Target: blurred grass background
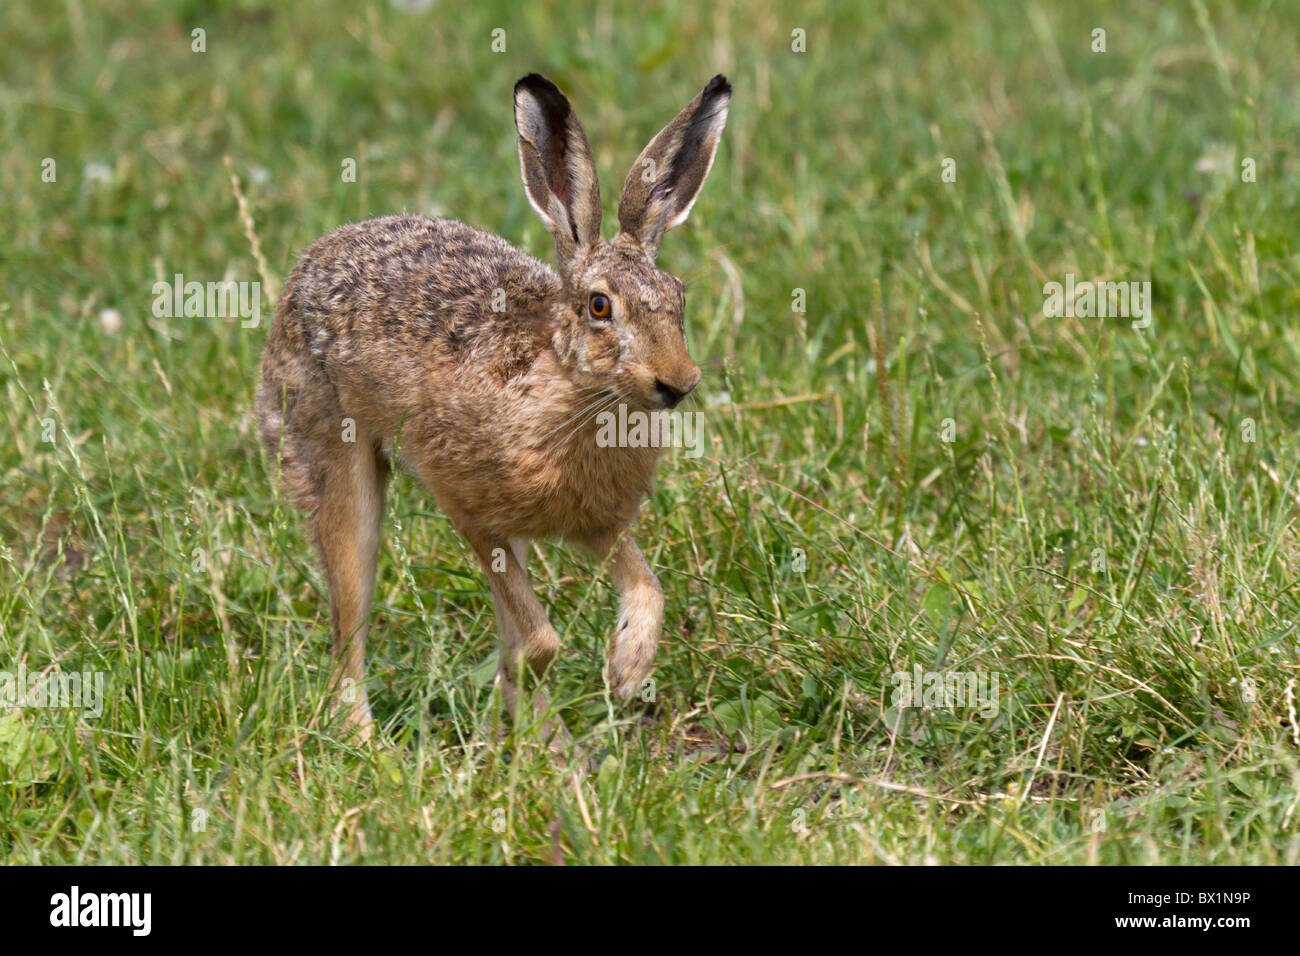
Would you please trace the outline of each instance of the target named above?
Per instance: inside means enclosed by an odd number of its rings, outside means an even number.
[[[0,858],[8,862],[774,862],[1293,863],[1297,861],[1296,580],[1297,262],[1300,14],[1289,3],[1204,2],[1135,11],[1120,3],[659,4],[132,2],[0,6],[0,407],[9,440],[0,445],[0,669],[103,671],[109,684],[103,717],[29,708],[0,713]],[[581,556],[549,544],[533,574],[565,645],[553,674],[556,699],[598,774],[583,778],[494,735],[492,603],[470,554],[412,480],[398,479],[391,495],[368,660],[383,747],[341,744],[317,718],[328,653],[328,605],[301,521],[276,494],[248,415],[275,286],[307,243],[343,222],[403,211],[450,216],[498,233],[547,261],[552,245],[520,188],[510,94],[515,79],[537,69],[569,93],[594,145],[610,233],[621,179],[642,145],[718,71],[736,87],[721,152],[689,223],[666,238],[659,263],[687,281],[691,350],[704,369],[706,456],[667,455],[638,534],[669,603],[652,707],[609,709],[598,678],[616,597]],[[917,666],[998,674],[1000,714],[893,709],[891,674]],[[262,322],[154,317],[154,281],[265,281]],[[1045,317],[1043,284],[1078,279],[1152,282],[1155,321]],[[256,263],[224,158],[240,180],[267,270]]]

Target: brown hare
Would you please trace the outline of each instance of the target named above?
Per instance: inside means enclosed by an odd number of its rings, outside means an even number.
[[[525,564],[532,539],[567,538],[607,561],[622,603],[608,651],[607,682],[622,700],[637,692],[650,668],[660,635],[664,602],[660,584],[626,530],[652,486],[659,447],[601,447],[595,439],[595,414],[623,403],[646,412],[673,407],[695,388],[702,374],[686,350],[683,284],[654,264],[663,234],[685,220],[711,167],[727,117],[731,87],[719,74],[645,147],[626,178],[618,207],[619,233],[611,240],[602,239],[600,193],[590,145],[568,99],[550,80],[531,73],[513,89],[519,155],[527,198],[554,238],[558,273],[498,237],[451,220],[396,215],[341,227],[307,248],[286,281],[265,350],[256,407],[264,443],[278,460],[284,487],[311,522],[330,590],[334,667],[332,694],[348,729],[369,740],[373,726],[364,680],[364,655],[387,480],[393,460],[419,478],[477,555],[489,582],[502,637],[498,682],[510,713],[522,697],[540,714],[548,705],[534,685],[557,651],[558,639],[529,583]]]

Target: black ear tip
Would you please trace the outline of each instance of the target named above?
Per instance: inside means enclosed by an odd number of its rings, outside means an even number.
[[[732,92],[732,87],[723,74],[718,74],[712,78],[706,86],[703,92],[703,98],[706,99],[719,96],[730,96]]]
[[[537,94],[560,93],[559,89],[554,83],[544,76],[536,72],[524,76],[515,84],[514,91],[516,95],[521,89]]]

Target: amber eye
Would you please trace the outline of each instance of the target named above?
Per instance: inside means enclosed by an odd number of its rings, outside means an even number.
[[[607,320],[611,317],[612,309],[612,304],[610,300],[607,296],[600,294],[593,294],[589,300],[589,310],[592,317],[603,320]]]

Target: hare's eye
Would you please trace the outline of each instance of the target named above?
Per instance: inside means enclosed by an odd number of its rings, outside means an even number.
[[[612,304],[610,300],[607,296],[598,293],[592,295],[589,300],[589,310],[592,317],[603,320],[607,320],[611,317],[612,309]]]

